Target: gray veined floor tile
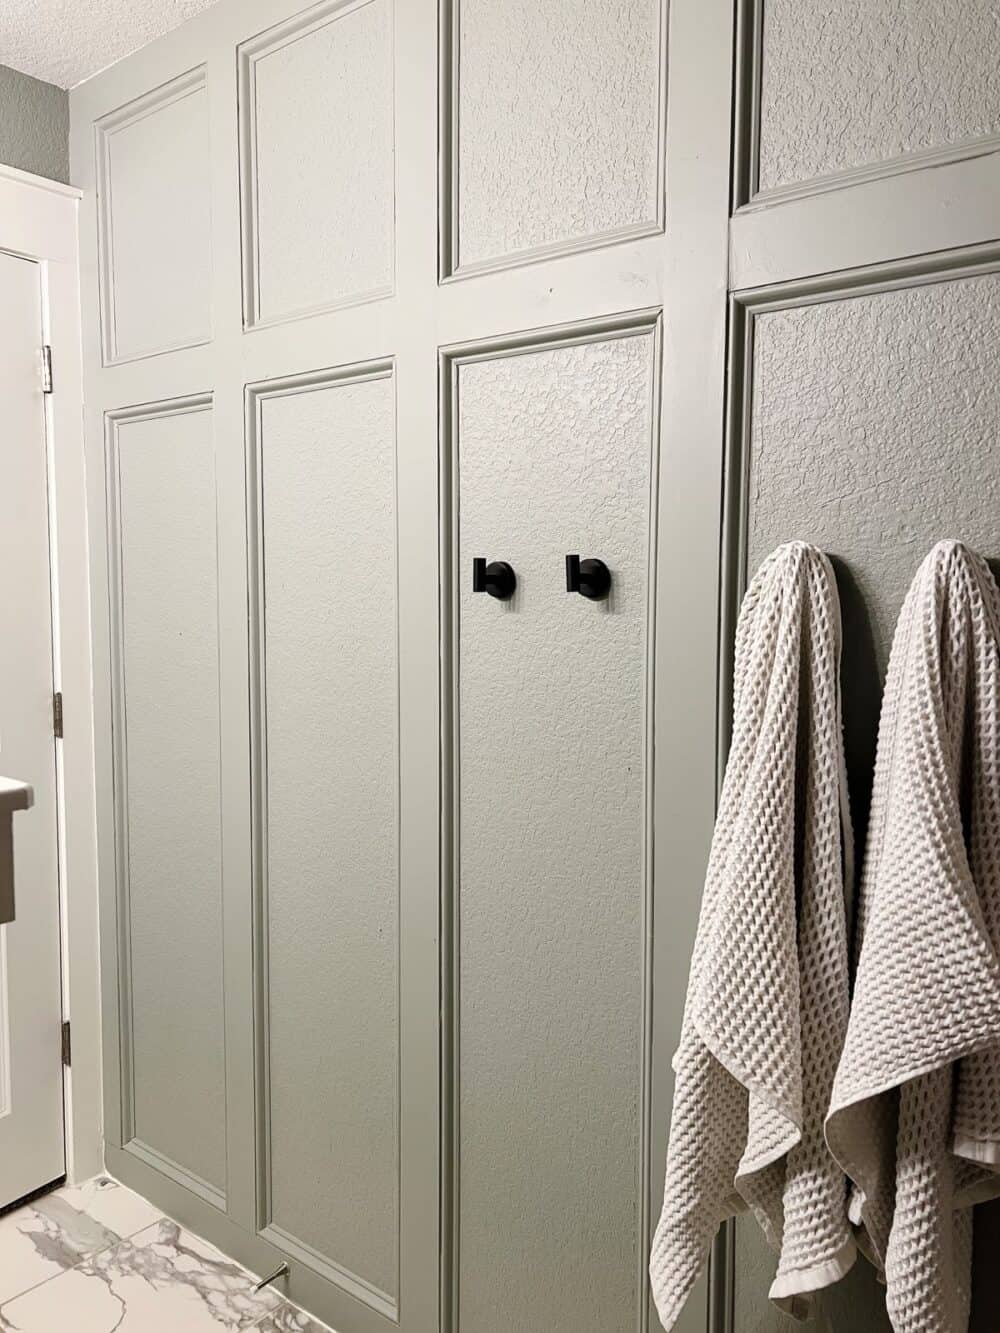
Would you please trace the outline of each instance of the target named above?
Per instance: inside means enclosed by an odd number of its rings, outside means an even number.
[[[160,1218],[160,1212],[141,1197],[107,1177],[98,1177],[80,1186],[66,1187],[48,1194],[0,1218],[0,1304],[76,1266],[82,1260],[122,1241]]]
[[[252,1328],[262,1317],[282,1304],[280,1298],[269,1290],[253,1293],[254,1277],[209,1245],[169,1220],[163,1219],[131,1238],[80,1263],[75,1268],[0,1306],[0,1329],[5,1333],[49,1333],[66,1328],[78,1333],[213,1333],[218,1329],[235,1333]]]
[[[285,1304],[253,1326],[253,1333],[331,1333],[327,1326],[319,1323],[297,1308],[289,1304]]]
[[[78,1212],[83,1212],[121,1239],[126,1239],[164,1217],[161,1210],[133,1191],[109,1177],[104,1176],[92,1179],[79,1186],[65,1186],[33,1205],[38,1208],[39,1203],[57,1200],[63,1201]]]

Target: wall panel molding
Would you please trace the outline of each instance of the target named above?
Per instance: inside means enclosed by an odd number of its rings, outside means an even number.
[[[274,1220],[273,1200],[272,1108],[271,1091],[271,964],[269,943],[268,796],[266,570],[264,450],[264,409],[267,403],[337,388],[394,381],[395,367],[392,357],[261,381],[246,386],[245,404],[246,476],[250,612],[252,851],[253,940],[255,1009],[256,1228],[259,1235],[379,1316],[399,1322],[399,1298],[319,1250]],[[395,1087],[395,1215],[397,1266],[399,1245],[400,1097],[398,1020],[397,1016]],[[397,666],[396,767],[396,887],[398,920],[399,867],[398,706],[398,670]],[[399,940],[396,947],[396,1007],[399,1012]]]
[[[386,298],[394,293],[394,151],[393,0],[325,0],[241,43],[238,48],[239,122],[244,325],[247,330]],[[270,58],[304,60],[310,40],[333,39],[344,31],[336,26],[352,20],[376,24],[379,11],[386,12],[386,50],[379,51],[379,32],[368,33],[355,58],[386,59],[388,71],[357,69],[355,59],[345,67],[359,86],[339,91],[343,100],[330,109],[338,122],[340,138],[351,130],[344,169],[327,180],[323,178],[324,156],[303,159],[302,127],[284,126],[297,140],[262,144],[260,73]],[[367,264],[367,273],[353,284],[339,268],[338,252],[323,250],[321,228],[311,236],[312,255],[300,250],[295,240],[291,244],[299,263],[311,271],[313,288],[327,282],[329,290],[317,300],[310,295],[275,298],[268,293],[286,288],[292,272],[286,268],[272,282],[268,269],[288,240],[267,231],[263,191],[268,173],[284,156],[299,164],[295,181],[301,210],[308,174],[313,174],[307,193],[323,198],[323,188],[348,202],[326,222],[333,245],[346,248],[354,268]],[[271,187],[271,197],[292,189],[290,177]],[[325,72],[323,81],[335,95],[342,79]],[[387,160],[364,160],[362,150],[374,146]],[[351,178],[365,172],[364,189],[359,193]],[[384,99],[387,126],[378,119],[379,99]],[[360,109],[366,100],[374,110],[366,122]],[[309,106],[309,129],[322,108]],[[262,157],[266,145],[274,151],[270,164]],[[375,215],[365,215],[375,196]],[[385,86],[379,86],[380,73],[386,73]],[[327,272],[316,272],[321,258]],[[385,143],[370,143],[385,133]],[[303,63],[299,77],[308,71]]]
[[[1000,153],[988,153],[930,169],[880,177],[846,188],[795,197],[764,207],[737,210],[730,227],[730,288],[740,290],[815,278],[823,281],[838,273],[911,258],[921,263],[921,257],[948,249],[962,252],[994,243],[998,231],[996,201],[1000,187]]]
[[[920,150],[875,164],[851,168],[787,186],[755,191],[737,211],[741,214],[775,205],[870,183],[925,169],[966,162],[1000,153],[1000,134],[965,140],[943,148]]]
[[[460,1245],[460,1047],[461,1041],[459,891],[461,857],[460,634],[458,581],[467,574],[459,559],[459,375],[464,366],[629,338],[651,339],[650,474],[647,599],[645,609],[643,906],[642,1011],[639,1136],[636,1176],[640,1191],[637,1240],[636,1333],[648,1333],[650,1322],[647,1265],[652,1223],[649,1193],[659,1182],[650,1182],[651,1142],[652,989],[651,931],[652,912],[653,706],[657,537],[654,502],[659,482],[659,420],[662,317],[657,309],[646,309],[615,316],[507,334],[444,347],[440,353],[441,594],[442,656],[442,796],[441,807],[442,889],[442,1243],[441,1274],[442,1328],[448,1333],[462,1333],[459,1309]]]
[[[134,1137],[124,1145],[122,1150],[189,1190],[221,1212],[226,1213],[227,1200],[224,1192],[164,1154]]]
[[[261,1237],[276,1246],[281,1252],[292,1256],[326,1280],[377,1314],[398,1324],[399,1320],[399,1305],[395,1298],[353,1272],[332,1262],[329,1258],[279,1226],[269,1225],[260,1230]]]
[[[116,933],[119,988],[120,1125],[123,1150],[156,1168],[223,1212],[226,1207],[226,1192],[157,1148],[142,1141],[137,1132],[136,1045],[134,1010],[134,972],[128,755],[128,727],[125,626],[125,568],[123,556],[124,525],[119,432],[129,425],[178,419],[213,411],[213,394],[203,393],[106,411],[104,416],[108,529],[109,614]]]
[[[761,127],[765,52],[765,13],[768,0],[737,0],[736,78],[733,203],[736,210],[760,208],[874,182],[926,168],[958,163],[1000,152],[1000,130],[968,135],[951,142],[893,153],[880,160],[862,162],[771,186],[761,186]],[[858,102],[866,91],[859,85]]]
[[[747,556],[748,481],[753,417],[753,359],[756,318],[763,314],[990,274],[1000,272],[1000,240],[988,245],[951,250],[784,283],[734,292],[730,301],[725,482],[723,524],[723,615],[721,635],[724,656],[720,680],[731,679],[731,655],[739,606],[748,581]],[[720,773],[724,771],[729,739],[729,701],[723,688],[720,692]]]
[[[197,327],[160,342],[154,338],[131,347],[121,336],[121,309],[124,299],[119,283],[136,277],[144,265],[157,266],[160,255],[128,256],[139,268],[123,274],[121,244],[115,245],[115,177],[112,153],[116,137],[170,110],[186,100],[207,93],[207,69],[203,63],[101,117],[93,123],[98,207],[98,258],[103,365],[110,366],[210,342],[212,333],[207,283],[196,273],[191,290],[197,311]],[[190,202],[181,200],[176,222],[196,225],[204,223],[204,235],[189,237],[187,255],[201,247],[206,278],[210,271],[211,238],[209,234],[208,199],[205,192],[203,218],[190,216]],[[197,154],[197,145],[188,142],[183,146],[188,154]],[[144,234],[131,237],[131,246],[144,243]],[[208,148],[206,120],[204,149],[206,164]],[[135,219],[141,233],[146,227]],[[176,228],[170,242],[176,244]],[[162,159],[154,168],[162,170]],[[159,221],[151,215],[147,222]]]
[[[492,273],[660,234],[664,231],[666,207],[665,170],[667,50],[667,2],[662,0],[659,6],[657,85],[655,124],[656,183],[649,216],[575,237],[514,249],[499,255],[465,262],[461,256],[461,174],[460,169],[461,97],[461,0],[440,0],[440,26],[441,41],[439,95],[440,99],[439,200],[440,280],[444,282]]]
[[[981,244],[891,259],[883,262],[734,290],[732,297],[737,307],[754,315],[773,310],[847,298],[868,292],[885,291],[994,272],[1000,265],[1000,239]]]

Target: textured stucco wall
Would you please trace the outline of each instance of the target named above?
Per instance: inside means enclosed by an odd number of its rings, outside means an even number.
[[[69,116],[67,91],[0,64],[0,163],[64,182],[69,181]]]
[[[764,11],[760,137],[760,185],[765,189],[807,180],[817,176],[996,134],[1000,127],[1000,9],[995,0],[877,0],[766,0]]]

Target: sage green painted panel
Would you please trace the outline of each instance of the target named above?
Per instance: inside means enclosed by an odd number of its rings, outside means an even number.
[[[458,371],[459,853],[457,892],[457,1292],[459,1333],[544,1329],[548,1333],[604,1333],[634,1329],[645,1293],[642,1206],[646,664],[654,336],[648,332],[460,364]],[[566,593],[564,559],[567,552],[604,559],[613,574],[612,597],[601,603]],[[512,562],[519,586],[509,603],[471,592],[470,570],[475,555]]]
[[[129,928],[131,1051],[134,1092],[134,1136],[153,1153],[223,1192],[226,1184],[220,817],[219,681],[214,453],[211,410],[204,407],[121,420],[115,424],[119,518],[121,672],[119,714],[122,720],[128,865],[120,869],[127,898]]]
[[[398,722],[394,390],[387,372],[378,379],[313,386],[262,399],[259,433],[263,552],[263,666],[266,749],[265,829],[270,1179],[270,1224],[336,1267],[391,1298],[398,1293],[399,1030],[398,1007]]]
[[[844,614],[843,682],[845,733],[853,811],[860,846],[866,828],[882,682],[896,617],[908,586],[924,555],[941,537],[959,537],[992,559],[1000,555],[1000,387],[994,370],[1000,323],[1000,276],[988,275],[866,295],[761,315],[756,322],[753,365],[753,420],[749,475],[748,552],[751,571],[777,544],[796,537],[815,542],[833,558]],[[788,1324],[766,1304],[775,1262],[755,1228],[740,1223],[736,1267],[737,1333],[776,1333]],[[867,1264],[860,1260],[849,1278],[821,1301],[817,1327],[825,1333],[888,1330],[882,1295]]]
[[[457,236],[454,258],[463,268],[518,261],[551,248],[576,248],[655,229],[660,218],[660,93],[664,6],[657,0],[509,0],[449,0],[454,36],[453,68],[443,74],[451,81],[452,123],[448,153]]]
[[[1000,132],[1000,12],[994,0],[935,0],[931,4],[906,0],[788,0],[759,0],[763,7],[760,131],[760,186],[767,190],[921,151],[940,149]]]
[[[252,324],[390,295],[394,271],[393,80],[392,7],[388,0],[328,1],[258,35],[239,49],[242,77],[240,107],[249,149],[243,160],[243,198],[248,256],[247,322]]]
[[[797,536],[814,542],[834,557],[845,618],[845,721],[855,814],[864,832],[882,678],[898,611],[914,573],[930,547],[941,538],[958,536],[990,558],[1000,555],[1000,467],[995,446],[1000,423],[1000,387],[994,370],[1000,328],[1000,277],[992,274],[861,296],[759,316],[755,335],[748,541],[751,570],[777,543]]]
[[[735,1261],[734,1333],[786,1333],[799,1326],[777,1311],[768,1299],[767,1293],[774,1276],[775,1258],[758,1230],[747,1219],[737,1221]],[[860,1258],[844,1279],[817,1298],[811,1322],[803,1326],[811,1333],[891,1333],[891,1326],[885,1313],[883,1288],[878,1284],[873,1267]]]
[[[105,358],[108,362],[196,344],[211,338],[211,188],[208,119],[209,98],[204,69],[194,69],[103,117],[96,125],[97,174],[102,233],[101,275]]]

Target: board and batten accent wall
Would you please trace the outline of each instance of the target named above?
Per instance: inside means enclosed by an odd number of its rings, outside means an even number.
[[[72,92],[73,169],[81,185],[99,754],[108,1165],[118,1176],[262,1275],[288,1263],[280,1288],[343,1333],[485,1333],[544,1327],[548,1333],[647,1333],[656,1327],[644,1269],[661,1181],[675,1042],[715,789],[713,725],[717,592],[692,600],[661,572],[693,558],[717,574],[718,533],[691,495],[717,509],[722,461],[695,430],[670,435],[671,484],[660,485],[665,424],[687,390],[723,381],[718,307],[694,335],[665,304],[668,272],[698,267],[669,241],[666,0],[553,0],[499,7],[478,0],[224,0]],[[727,87],[731,30],[722,5],[676,0],[679,48],[721,52],[719,86]],[[613,580],[606,603],[566,592],[565,556],[605,560]],[[471,591],[471,561],[508,559],[520,583],[508,604]],[[704,211],[706,178],[677,144],[678,219]],[[690,110],[706,90],[683,63],[671,87],[679,125],[705,123]],[[717,216],[712,265],[724,258],[726,168],[708,178]],[[705,1286],[686,1313],[681,1333],[704,1327]],[[686,747],[691,756],[679,785],[668,758]]]
[[[1000,465],[995,454],[1000,412],[993,371],[1000,318],[1000,118],[997,111],[1000,12],[984,0],[915,7],[893,0],[877,4],[741,0],[730,284],[735,290],[731,326],[727,579],[730,623],[741,586],[775,545],[798,537],[814,542],[833,558],[844,619],[843,689],[845,737],[856,844],[864,849],[882,688],[896,618],[914,573],[936,540],[958,536],[995,561],[1000,555]],[[735,1333],[779,1333],[786,1323],[767,1301],[774,1259],[754,1225],[740,1220],[727,1259],[727,1301]],[[846,1280],[821,1296],[815,1318],[822,1332],[889,1330],[883,1294],[867,1264],[858,1263]],[[994,1326],[997,1296],[987,1242],[997,1225],[979,1210],[973,1330]]]
[[[72,93],[73,173],[87,195],[82,215],[95,626],[102,866],[109,1167],[261,1274],[288,1262],[287,1292],[343,1333],[649,1333],[657,1327],[643,1276],[650,1225],[659,1203],[676,1039],[726,737],[729,635],[748,566],[788,536],[818,541],[834,559],[851,634],[844,675],[857,824],[862,828],[886,635],[908,578],[935,537],[958,536],[1000,556],[991,514],[997,410],[988,369],[1000,268],[997,14],[987,0],[954,0],[916,14],[913,5],[736,0],[709,0],[433,0],[225,0]],[[725,1229],[678,1333],[777,1333],[766,1295],[774,1260],[744,1224]],[[823,1333],[885,1328],[881,1295],[862,1266],[818,1307]],[[564,591],[563,558],[574,550],[612,568],[612,598],[593,605]],[[475,556],[512,563],[519,589],[507,604],[470,590]]]

